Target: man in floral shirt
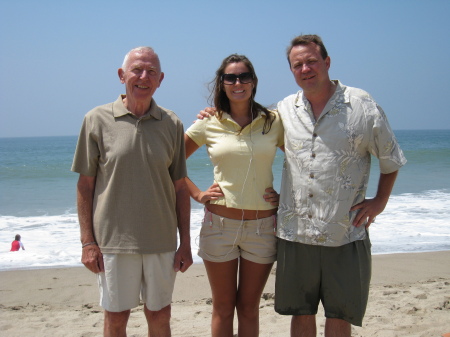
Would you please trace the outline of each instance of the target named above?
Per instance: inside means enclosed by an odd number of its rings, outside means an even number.
[[[352,324],[361,326],[367,303],[371,273],[371,257],[368,227],[384,209],[387,203],[399,169],[406,161],[383,111],[368,93],[360,89],[345,86],[338,81],[331,81],[329,77],[330,58],[320,37],[316,35],[302,35],[293,39],[287,53],[290,68],[301,91],[286,98],[277,105],[285,130],[285,159],[278,216],[278,251],[275,310],[280,314],[292,315],[291,336],[316,336],[315,316],[320,300],[324,307],[326,319],[325,336],[350,336]],[[380,175],[377,195],[372,199],[365,199],[372,154],[379,159]]]

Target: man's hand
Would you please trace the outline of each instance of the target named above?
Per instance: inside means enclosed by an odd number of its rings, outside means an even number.
[[[193,264],[192,255],[190,244],[180,244],[180,246],[175,254],[174,263],[174,268],[175,272],[181,271],[183,273]]]
[[[366,229],[375,221],[375,217],[381,213],[385,208],[389,199],[392,190],[398,173],[398,171],[394,171],[394,172],[387,174],[380,173],[380,175],[377,192],[375,198],[371,199],[366,199],[362,202],[352,207],[349,211],[359,210],[359,211],[354,220],[353,224],[355,227],[359,227],[366,222]]]
[[[104,272],[104,268],[103,257],[99,247],[98,246],[93,244],[94,245],[89,245],[83,248],[82,249],[82,253],[81,262],[91,271],[95,273],[97,273]]]
[[[354,219],[353,224],[355,227],[359,227],[366,222],[365,227],[368,228],[375,220],[376,216],[380,214],[384,209],[387,203],[387,201],[382,200],[376,197],[372,199],[366,199],[362,202],[354,206],[350,209],[351,211],[360,210]]]
[[[80,228],[80,237],[82,244],[91,243],[96,242],[93,232],[93,203],[96,181],[96,177],[88,176],[80,174],[77,186],[77,201],[78,213]],[[89,244],[82,248],[82,253],[81,262],[91,271],[95,273],[103,272],[104,268],[103,257],[99,247],[95,244]]]
[[[215,107],[206,107],[203,111],[202,109],[198,115],[197,113],[197,118],[201,120],[202,120],[205,118],[210,118],[208,117],[213,116],[216,114],[217,110]]]
[[[265,191],[266,192],[263,196],[266,202],[270,202],[270,204],[274,206],[278,206],[279,204],[279,200],[280,196],[271,186],[270,188],[266,188]]]
[[[176,195],[176,210],[178,225],[177,225],[179,233],[180,245],[175,254],[173,267],[175,272],[181,271],[184,272],[193,264],[190,242],[190,197],[185,178],[182,178],[177,180],[173,181]]]

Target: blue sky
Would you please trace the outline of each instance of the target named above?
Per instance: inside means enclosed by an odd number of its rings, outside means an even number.
[[[117,70],[129,49],[142,45],[152,46],[160,56],[165,78],[154,97],[158,104],[176,112],[187,128],[199,110],[206,106],[209,93],[207,86],[223,58],[232,53],[246,54],[253,63],[259,78],[257,100],[264,105],[270,105],[298,90],[286,61],[285,49],[295,35],[315,33],[323,38],[331,58],[331,77],[348,85],[366,89],[385,110],[393,129],[450,129],[450,110],[446,103],[450,92],[450,65],[449,22],[450,1],[383,0],[373,1],[234,1],[148,1],[66,1],[39,1],[1,1],[0,22],[0,74],[1,120],[0,137],[77,135],[84,115],[93,107],[115,100],[124,90],[118,79]]]

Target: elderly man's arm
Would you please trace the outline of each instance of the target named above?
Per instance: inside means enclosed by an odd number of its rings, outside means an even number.
[[[376,195],[373,199],[366,199],[362,202],[352,207],[351,211],[359,209],[360,210],[354,220],[353,225],[357,227],[361,226],[367,219],[366,227],[369,227],[372,222],[374,222],[376,216],[382,212],[385,208],[389,199],[391,193],[398,173],[398,171],[387,174],[381,174],[379,179],[378,188]]]
[[[176,195],[176,210],[178,222],[178,226],[180,241],[180,245],[175,255],[174,264],[174,270],[184,272],[193,264],[192,256],[190,238],[190,195],[184,178],[172,182],[174,183]]]
[[[82,246],[82,256],[81,261],[89,270],[95,273],[104,272],[103,258],[94,236],[93,231],[93,203],[95,187],[96,177],[87,176],[80,174],[77,186],[77,198],[78,214],[80,226],[80,234]]]

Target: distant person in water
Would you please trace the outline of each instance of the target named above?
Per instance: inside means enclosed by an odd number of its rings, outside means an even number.
[[[24,250],[25,250],[24,246],[21,241],[21,237],[18,233],[15,237],[15,239],[12,243],[11,246],[11,250],[9,251],[19,251],[21,247],[23,251]]]

